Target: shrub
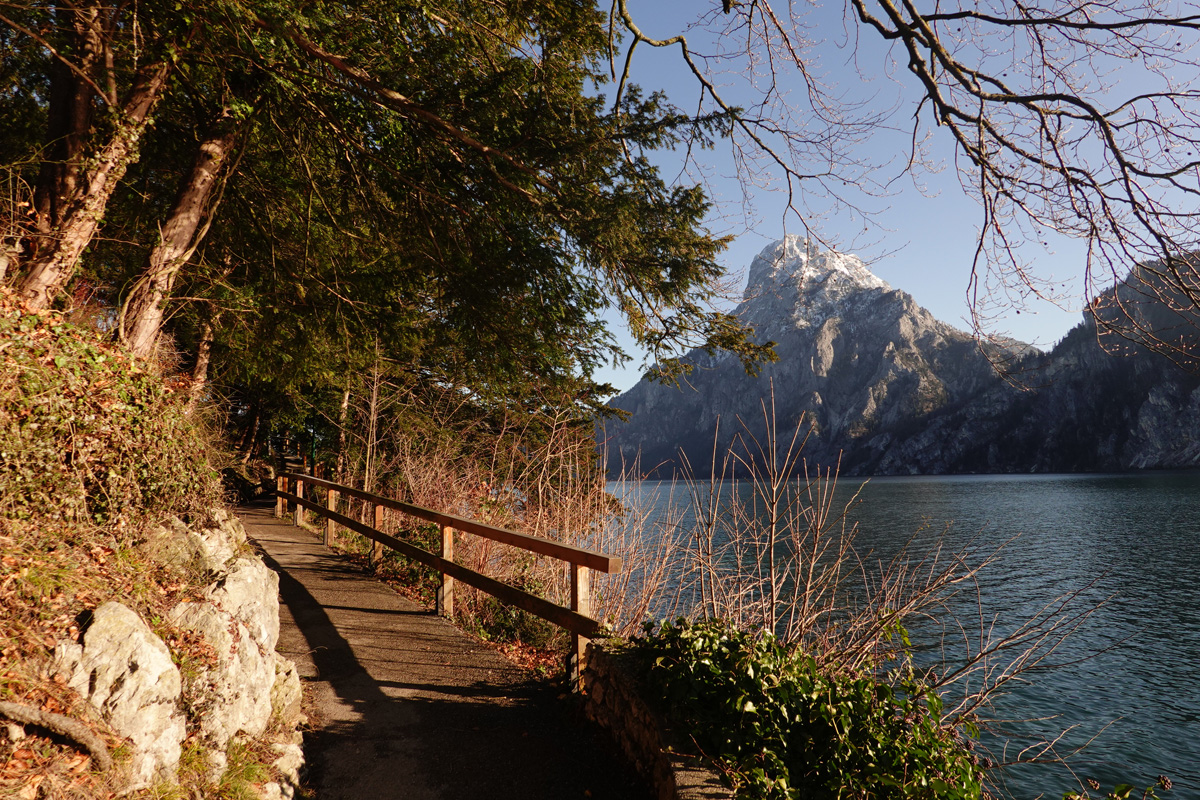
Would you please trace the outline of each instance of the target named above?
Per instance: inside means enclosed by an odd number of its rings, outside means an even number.
[[[942,723],[940,698],[921,684],[906,657],[882,678],[869,674],[831,674],[803,652],[792,652],[770,634],[756,636],[717,620],[646,625],[646,635],[633,641],[648,689],[672,722],[690,733],[702,753],[715,761],[740,798],[981,798],[982,774],[969,750],[970,741]]]
[[[53,312],[30,314],[0,298],[0,514],[17,519],[42,518],[107,523],[119,517],[133,518],[152,508],[155,515],[185,514],[213,504],[220,496],[219,476],[208,462],[206,441],[193,420],[182,411],[186,400],[160,378],[147,372],[119,348],[103,342],[99,334],[70,325]]]

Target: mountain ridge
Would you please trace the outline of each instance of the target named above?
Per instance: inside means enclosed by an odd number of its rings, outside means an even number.
[[[932,474],[970,472],[1090,471],[1200,464],[1200,428],[1200,378],[1137,345],[1122,342],[1113,356],[1098,341],[1095,317],[1087,316],[1048,354],[1021,342],[984,343],[935,317],[904,292],[887,285],[854,256],[817,251],[800,237],[789,237],[766,248],[752,262],[743,299],[735,313],[754,329],[759,341],[775,340],[779,362],[765,366],[758,381],[746,375],[736,359],[693,352],[684,359],[697,367],[681,389],[642,381],[610,403],[630,413],[628,423],[609,423],[605,431],[610,475],[640,456],[644,470],[662,477],[677,471],[686,460],[695,471],[707,471],[714,450],[724,453],[737,433],[760,439],[768,433],[762,410],[771,401],[780,436],[800,425],[811,430],[804,456],[811,463],[840,467],[849,474]],[[1045,384],[1024,392],[996,374],[994,363],[1007,363]],[[1162,314],[1150,308],[1146,320]]]

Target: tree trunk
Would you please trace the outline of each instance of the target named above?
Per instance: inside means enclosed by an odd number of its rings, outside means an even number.
[[[348,483],[346,446],[347,442],[347,427],[351,394],[351,383],[348,378],[341,403],[338,424],[339,430],[335,482],[344,485]]]
[[[214,337],[214,325],[212,321],[205,321],[202,326],[200,338],[197,347],[196,361],[191,372],[191,380],[188,391],[189,398],[185,408],[185,414],[190,415],[198,404],[202,393],[207,385],[207,377],[211,354],[211,350]]]
[[[378,433],[380,384],[381,384],[380,363],[377,342],[376,347],[376,358],[370,378],[370,394],[368,410],[368,423],[363,491],[372,492],[374,488],[376,460],[377,456],[376,448]]]
[[[253,407],[251,423],[247,426],[246,432],[239,446],[239,450],[241,454],[240,463],[245,464],[249,462],[255,451],[255,446],[258,440],[261,417],[259,405],[255,404]]]
[[[133,90],[123,104],[115,133],[94,159],[94,169],[86,181],[77,187],[60,223],[52,233],[53,240],[48,250],[34,258],[19,290],[27,305],[34,310],[46,308],[74,273],[83,252],[91,241],[104,215],[107,204],[129,165],[137,157],[139,140],[148,124],[152,110],[162,95],[172,64],[166,62],[147,66],[139,71]]]
[[[192,255],[208,229],[201,224],[213,213],[209,201],[222,169],[234,147],[238,128],[224,118],[215,125],[215,132],[201,142],[190,172],[183,184],[172,209],[160,231],[160,240],[150,252],[147,265],[126,300],[121,315],[121,336],[136,357],[147,358],[152,354],[164,318],[164,304],[171,292],[178,272]]]
[[[57,13],[72,15],[80,58],[76,65],[78,73],[56,58],[51,67],[47,114],[46,155],[40,170],[34,194],[35,227],[39,235],[34,238],[32,257],[36,259],[52,244],[51,234],[63,221],[69,205],[79,188],[87,136],[92,118],[92,105],[95,95],[92,84],[79,74],[91,74],[104,48],[98,7],[71,10],[60,9]]]

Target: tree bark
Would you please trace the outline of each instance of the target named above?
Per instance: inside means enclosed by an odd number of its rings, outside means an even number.
[[[376,358],[370,378],[370,394],[368,410],[368,424],[363,485],[363,491],[370,492],[374,490],[379,414],[379,399],[381,380],[379,350],[377,341],[376,346]]]
[[[344,485],[348,484],[346,447],[347,443],[347,427],[351,394],[351,382],[348,378],[341,403],[338,424],[338,443],[336,467],[335,482]]]
[[[205,321],[202,325],[200,338],[197,347],[196,360],[191,373],[191,380],[188,390],[189,397],[185,409],[185,414],[190,414],[194,411],[207,384],[208,367],[210,362],[212,345],[214,337],[214,325],[212,321]]]
[[[112,758],[103,740],[87,725],[81,721],[65,715],[46,711],[33,706],[15,702],[3,701],[0,705],[0,716],[20,723],[34,725],[65,737],[72,742],[80,745],[92,755],[100,772],[107,771],[112,765]]]
[[[261,418],[261,413],[258,405],[254,404],[252,410],[252,418],[239,445],[240,459],[240,463],[245,464],[252,458],[258,438]]]
[[[37,310],[48,307],[73,274],[84,251],[94,236],[106,209],[107,204],[129,165],[137,158],[139,141],[149,122],[151,113],[163,93],[172,64],[164,62],[147,66],[139,71],[134,87],[122,107],[115,133],[94,159],[95,167],[87,179],[77,186],[60,223],[51,234],[52,241],[47,250],[34,258],[19,290],[21,296],[31,309]]]
[[[153,352],[164,318],[164,304],[170,294],[179,271],[192,255],[208,229],[203,224],[213,211],[210,201],[214,187],[218,185],[221,171],[234,147],[238,128],[223,116],[210,135],[200,143],[196,157],[171,211],[161,228],[159,241],[151,250],[146,267],[126,299],[121,316],[121,337],[137,357],[148,358]]]
[[[91,74],[104,48],[98,7],[71,10],[59,9],[58,14],[72,14],[77,46],[81,56],[75,71],[57,59],[52,63],[47,114],[46,157],[41,166],[34,194],[35,226],[38,236],[34,238],[33,257],[40,255],[52,241],[51,234],[64,219],[68,206],[78,189],[82,171],[86,140],[92,117],[92,105],[95,95],[92,84],[79,74]]]

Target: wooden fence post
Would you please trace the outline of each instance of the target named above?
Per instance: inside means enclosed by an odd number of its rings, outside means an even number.
[[[446,617],[453,617],[454,611],[454,579],[442,572],[441,580],[437,596],[437,614]],[[453,528],[446,525],[440,525],[441,538],[440,557],[452,562],[454,558],[453,535]]]
[[[590,577],[589,568],[575,563],[571,563],[571,609],[585,616],[591,616]],[[571,655],[573,662],[570,679],[576,690],[582,690],[583,684],[583,675],[586,665],[586,653],[587,639],[576,633],[572,633],[572,642]]]
[[[297,526],[302,526],[304,517],[304,510],[301,504],[297,502],[294,505],[293,523]],[[304,497],[304,481],[297,479],[295,481],[295,490],[294,494],[301,499]]]
[[[275,517],[281,519],[284,517],[286,508],[286,500],[277,493],[275,509]],[[287,492],[288,479],[281,475],[277,475],[276,482],[276,488],[277,492]]]
[[[384,545],[378,541],[374,541],[371,556],[371,564],[373,568],[378,568],[383,557]],[[382,532],[384,520],[384,513],[385,509],[382,505],[374,504],[373,525],[376,530]]]
[[[336,529],[336,523],[332,518],[327,518],[325,531],[324,542],[325,546],[332,547],[335,539]],[[333,489],[329,489],[327,494],[326,503],[326,507],[328,511],[336,513],[338,505],[339,491]]]

